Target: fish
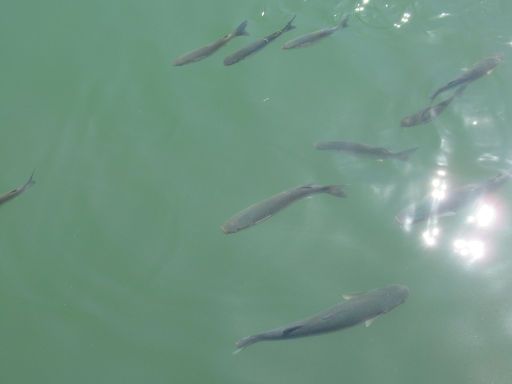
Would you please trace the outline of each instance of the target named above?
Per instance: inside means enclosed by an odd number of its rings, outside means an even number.
[[[245,47],[226,57],[224,61],[224,65],[228,66],[237,63],[242,60],[251,55],[262,49],[270,43],[276,39],[284,33],[291,30],[295,28],[292,24],[296,16],[293,16],[291,20],[280,30],[273,33],[250,44]]]
[[[314,147],[319,150],[330,150],[346,152],[350,154],[359,155],[376,158],[380,160],[389,159],[397,159],[403,161],[408,161],[410,156],[420,147],[414,147],[398,152],[394,152],[382,147],[376,147],[358,143],[342,141],[327,141],[315,143]]]
[[[367,327],[378,317],[392,310],[401,304],[405,302],[409,294],[409,290],[406,286],[398,284],[392,284],[382,288],[374,289],[364,293],[358,293],[350,295],[344,295],[345,300],[331,307],[324,311],[303,320],[296,321],[290,324],[243,338],[236,342],[236,348],[235,353],[239,352],[249,346],[261,341],[284,340],[322,334],[341,330],[364,323]]]
[[[221,226],[221,230],[226,234],[235,233],[243,229],[250,227],[263,221],[269,218],[279,211],[296,201],[305,197],[320,193],[325,193],[339,197],[346,197],[345,193],[340,185],[328,185],[306,184],[284,191],[251,206],[234,215]]]
[[[225,35],[214,42],[205,46],[184,54],[176,59],[173,63],[174,66],[180,66],[191,63],[199,61],[211,55],[234,38],[238,36],[245,36],[250,34],[246,31],[247,21],[243,21],[235,30],[230,33]]]
[[[335,27],[326,28],[303,35],[291,40],[287,42],[283,45],[282,49],[287,49],[300,48],[308,46],[330,35],[339,30],[346,28],[348,24],[349,15],[344,16],[340,22]]]
[[[411,204],[396,215],[395,220],[402,226],[412,225],[429,219],[453,215],[463,208],[476,202],[487,194],[493,192],[507,182],[512,176],[509,172],[501,172],[495,176],[481,182],[473,183],[461,186],[456,188],[450,192],[442,199],[436,198],[430,195],[422,199],[420,202]]]
[[[502,62],[504,58],[503,54],[500,53],[493,56],[484,59],[476,64],[471,68],[466,71],[459,77],[449,82],[435,91],[430,98],[432,102],[439,94],[440,94],[450,89],[458,86],[464,84],[468,84],[476,80],[485,75],[490,74],[497,65]]]
[[[429,106],[413,114],[403,118],[400,123],[401,127],[410,127],[423,124],[427,124],[440,115],[451,103],[456,97],[460,96],[465,89],[467,85],[460,85],[457,89],[454,94],[447,99],[438,103],[438,104]]]
[[[27,181],[22,185],[0,196],[0,205],[5,203],[15,198],[20,195],[24,192],[31,186],[36,183],[35,182],[33,178],[34,174],[34,172],[32,172],[32,173]]]

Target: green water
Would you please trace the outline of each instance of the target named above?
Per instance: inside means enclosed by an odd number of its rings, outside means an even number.
[[[0,383],[345,383],[510,383],[512,379],[512,265],[510,249],[512,187],[507,185],[489,199],[497,218],[484,229],[467,222],[468,211],[405,231],[393,220],[396,212],[429,192],[435,176],[451,186],[482,180],[509,166],[511,138],[508,107],[512,101],[510,55],[512,2],[504,0],[371,1],[350,20],[350,27],[309,48],[282,52],[284,42],[303,33],[334,24],[343,14],[357,8],[354,1],[148,1],[51,1],[8,1],[0,5],[0,116],[2,125],[0,193],[21,185],[36,168],[36,185],[17,199],[0,207]],[[236,339],[314,314],[341,300],[341,294],[381,287],[390,283],[406,284],[411,292],[408,301],[367,328],[361,326],[330,335],[256,345],[237,355],[232,355]],[[300,201],[263,224],[226,237],[218,227],[235,212],[276,193],[307,182],[346,185],[347,200],[324,195]],[[398,127],[401,118],[426,106],[429,94],[469,66],[497,52],[505,53],[505,61],[491,75],[477,81],[432,124],[406,129]],[[397,149],[420,146],[409,163],[372,161],[315,151],[312,146],[317,140],[350,140]],[[172,60],[227,33],[246,18],[251,36],[237,38],[211,57],[189,66],[172,67]],[[256,38],[280,29],[294,13],[296,28],[255,55],[229,68],[221,64],[224,57]]]

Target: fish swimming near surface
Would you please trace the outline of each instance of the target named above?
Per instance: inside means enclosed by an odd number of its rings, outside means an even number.
[[[410,127],[428,123],[439,116],[451,103],[454,99],[462,94],[467,85],[463,85],[458,88],[452,96],[445,100],[440,102],[436,105],[430,106],[420,111],[409,116],[403,118],[400,123],[401,127]]]
[[[412,204],[397,214],[395,218],[398,223],[403,226],[410,225],[434,218],[456,214],[461,209],[476,202],[487,194],[493,192],[507,182],[512,176],[509,172],[502,172],[495,176],[482,182],[464,185],[448,192],[446,196],[442,199],[436,198],[430,195],[421,200],[419,203]]]
[[[291,30],[295,28],[292,24],[296,16],[293,16],[291,20],[280,30],[273,33],[250,44],[243,48],[237,51],[231,55],[225,58],[224,63],[227,66],[232,65],[240,61],[262,49],[270,43],[276,39],[284,33]]]
[[[410,290],[404,285],[393,284],[382,288],[371,290],[365,293],[359,293],[352,295],[344,295],[345,300],[322,312],[304,320],[297,321],[281,327],[243,338],[236,343],[236,353],[253,344],[261,341],[282,340],[297,338],[327,333],[344,329],[363,323],[368,327],[374,319],[390,311],[404,302],[407,298]]]
[[[279,211],[298,200],[319,193],[325,193],[339,197],[347,197],[341,186],[337,185],[328,185],[306,184],[277,194],[261,202],[255,204],[247,208],[236,214],[220,227],[225,234],[234,233],[259,223],[269,218]]]
[[[474,81],[487,74],[491,73],[494,68],[504,60],[503,54],[497,54],[493,56],[485,59],[484,59],[476,64],[471,68],[464,72],[462,75],[436,90],[430,98],[432,102],[437,96],[445,91],[464,84],[468,84],[473,81]]]
[[[247,21],[243,21],[235,30],[228,34],[222,37],[216,41],[210,44],[192,51],[181,56],[176,59],[173,63],[176,66],[180,66],[191,63],[199,61],[209,56],[215,52],[234,38],[234,37],[248,35],[246,31]]]
[[[300,48],[308,46],[332,34],[337,31],[345,28],[348,26],[348,22],[349,16],[347,15],[342,18],[338,25],[334,26],[335,27],[326,28],[313,32],[300,36],[285,43],[282,48],[287,49]]]
[[[23,185],[12,190],[0,196],[0,204],[3,204],[15,198],[24,192],[31,186],[36,182],[33,179],[34,172],[33,172],[28,180]]]
[[[359,155],[368,157],[372,157],[380,160],[389,159],[397,159],[403,161],[408,161],[410,156],[419,148],[417,147],[410,148],[399,152],[394,152],[382,147],[376,147],[358,143],[342,141],[328,141],[324,142],[319,142],[314,145],[315,148],[319,150],[325,150],[340,151],[355,155]]]

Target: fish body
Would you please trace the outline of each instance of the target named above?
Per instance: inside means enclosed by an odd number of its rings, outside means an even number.
[[[247,208],[236,214],[221,226],[222,231],[227,234],[234,233],[266,220],[279,211],[296,201],[305,197],[320,193],[327,193],[339,197],[344,197],[346,196],[340,185],[328,185],[306,184],[277,194],[261,202],[255,204]]]
[[[34,172],[33,172],[28,180],[23,185],[12,190],[0,196],[0,205],[15,198],[24,192],[31,186],[36,183],[33,179]]]
[[[448,90],[463,84],[467,84],[478,79],[483,76],[490,73],[497,65],[503,61],[503,54],[498,54],[491,57],[484,59],[463,73],[462,75],[436,90],[430,98],[432,101],[440,94]]]
[[[461,209],[472,204],[485,195],[494,191],[500,187],[510,179],[511,175],[505,171],[493,177],[480,183],[468,184],[457,188],[450,192],[442,199],[436,199],[431,196],[426,197],[418,203],[411,205],[400,212],[396,217],[396,220],[400,225],[413,224],[433,218],[456,214]]]
[[[330,35],[339,30],[348,27],[348,21],[349,15],[343,17],[339,24],[333,27],[323,29],[300,36],[285,43],[282,48],[287,49],[300,48],[308,46]]]
[[[173,63],[176,66],[180,66],[191,63],[199,61],[209,56],[233,39],[235,37],[244,35],[248,35],[245,29],[247,25],[247,21],[243,21],[235,30],[228,34],[222,37],[216,41],[210,44],[187,53],[177,58]]]
[[[271,34],[250,44],[243,48],[237,51],[231,55],[226,57],[224,61],[224,65],[228,66],[236,63],[257,52],[279,37],[282,34],[295,28],[292,23],[295,18],[295,15],[282,29]]]
[[[328,141],[324,142],[315,143],[315,148],[321,150],[327,150],[342,151],[351,154],[376,158],[380,160],[389,159],[396,159],[404,161],[408,160],[411,154],[415,152],[419,147],[416,147],[397,152],[393,152],[385,148],[370,146],[365,144],[342,141]]]
[[[438,103],[438,104],[429,106],[424,109],[409,116],[405,117],[401,120],[401,127],[410,127],[422,124],[426,124],[439,116],[451,103],[457,96],[460,96],[466,87],[466,85],[461,85],[452,96],[445,100]]]
[[[365,293],[360,293],[320,313],[306,319],[294,322],[284,326],[243,338],[236,343],[236,347],[240,350],[257,342],[273,340],[283,340],[303,337],[321,334],[341,330],[363,323],[369,324],[375,318],[390,311],[405,301],[408,297],[409,289],[402,285],[394,284],[381,288],[372,290]]]

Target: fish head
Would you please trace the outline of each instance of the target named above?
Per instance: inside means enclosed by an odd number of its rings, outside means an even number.
[[[417,124],[418,122],[415,114],[411,116],[409,116],[402,118],[400,123],[401,127],[411,127]]]
[[[225,223],[220,227],[222,231],[226,234],[229,234],[238,232],[241,229],[234,223],[229,221]]]
[[[383,296],[383,302],[385,312],[389,311],[407,300],[409,293],[409,288],[406,286],[398,284],[393,284],[383,288],[384,298]]]

